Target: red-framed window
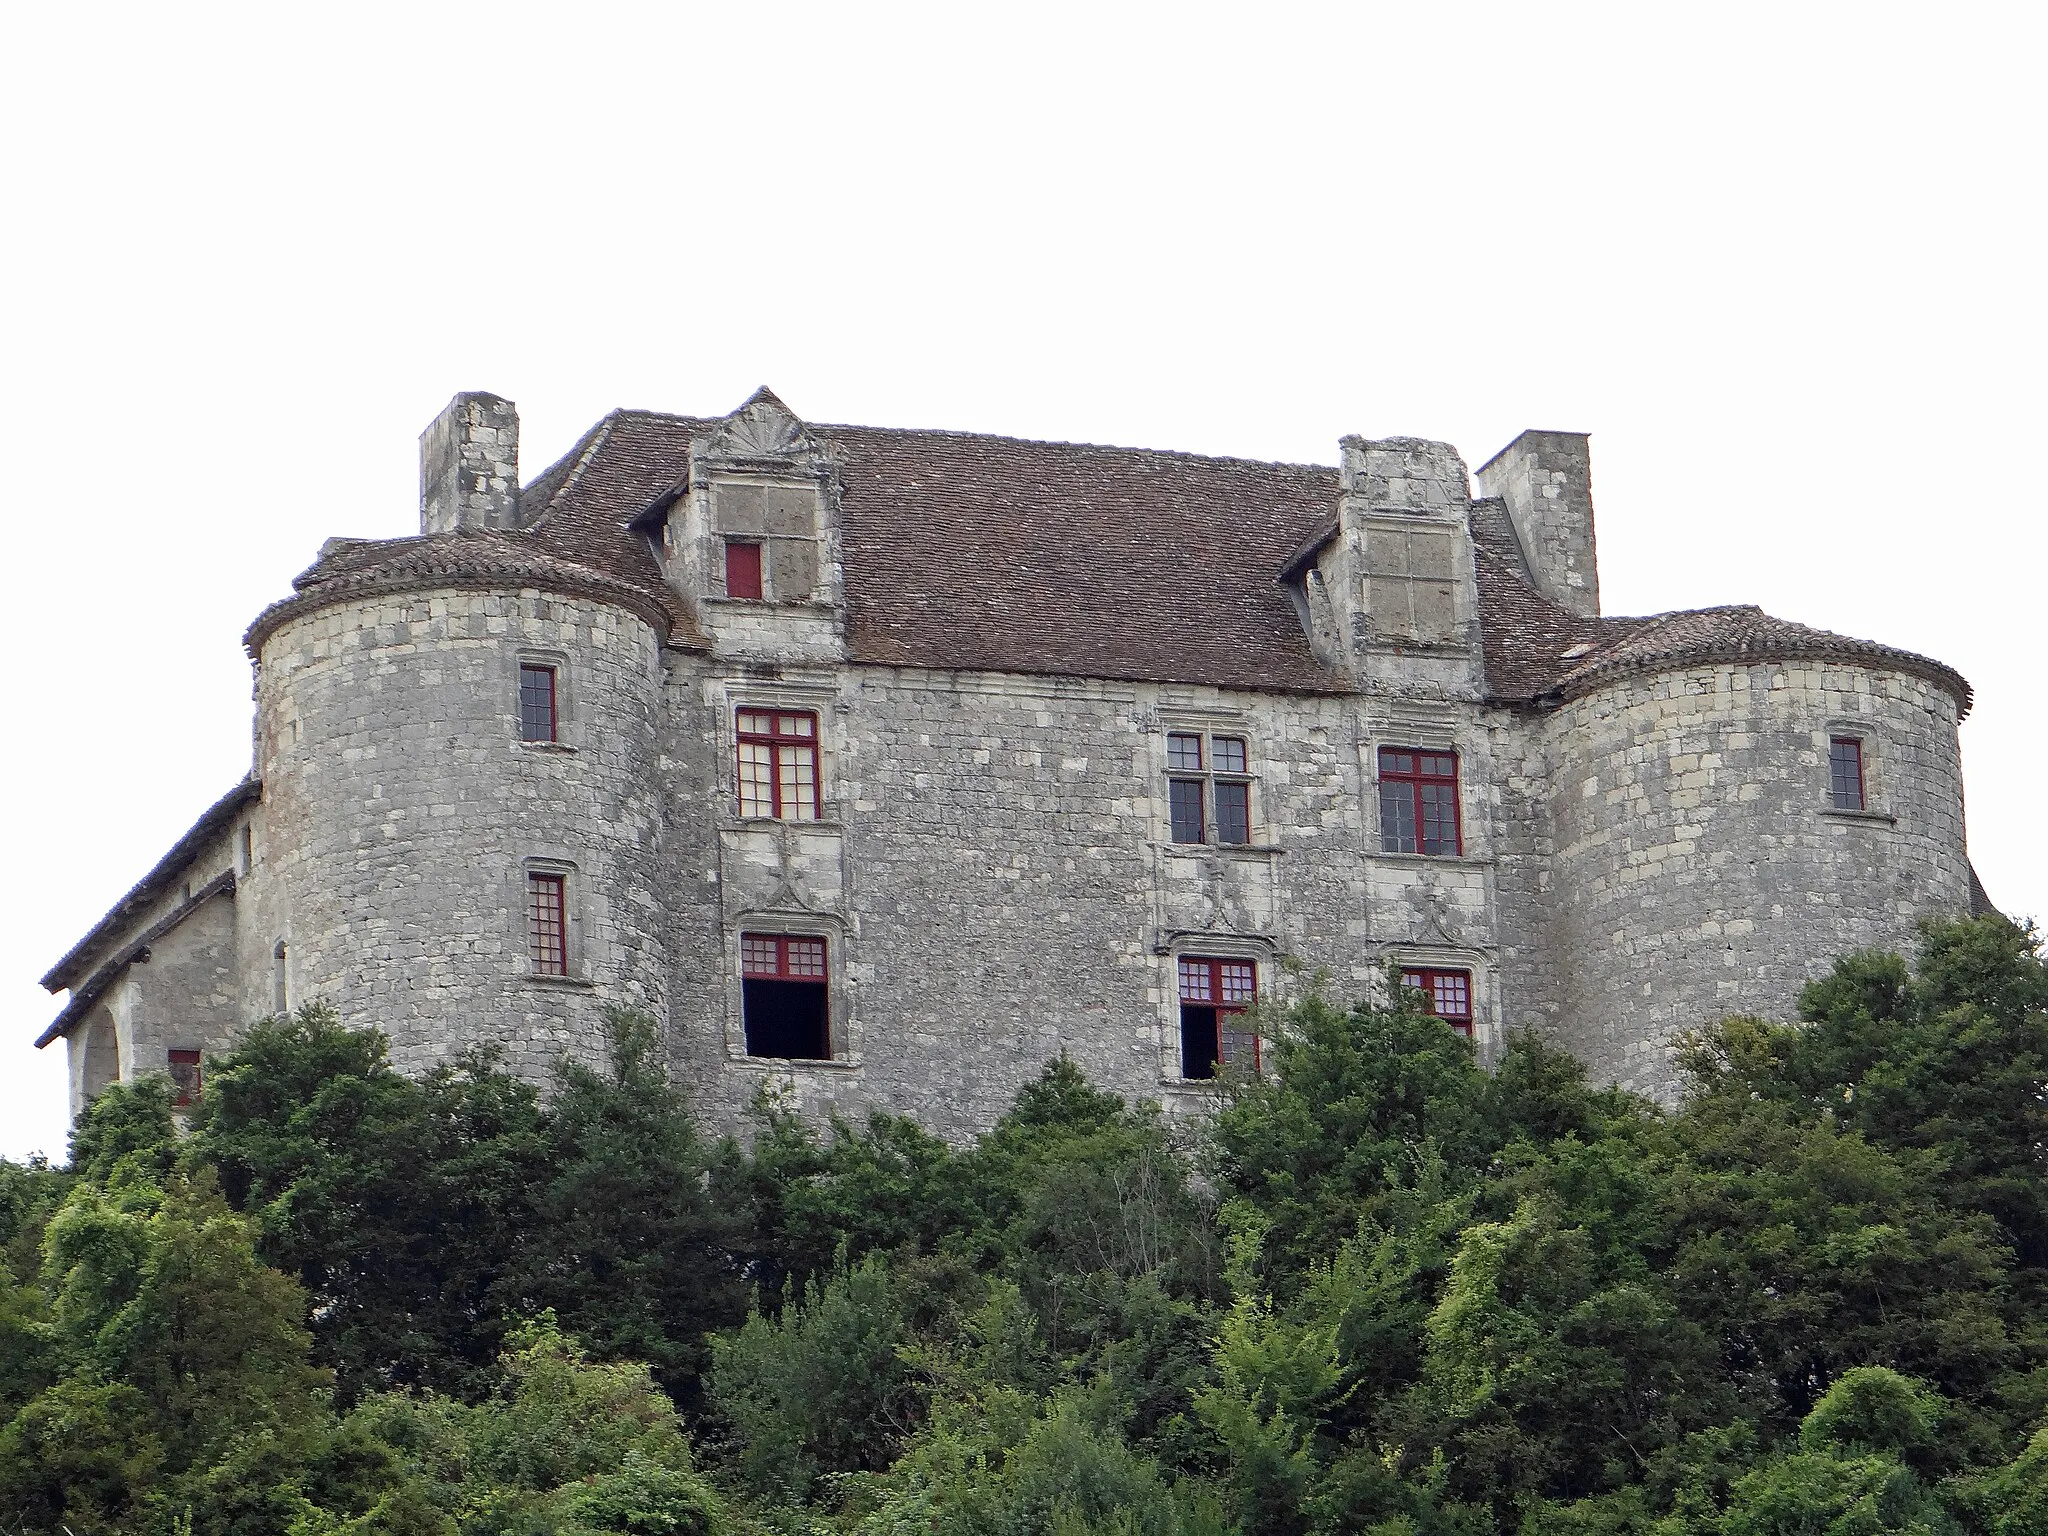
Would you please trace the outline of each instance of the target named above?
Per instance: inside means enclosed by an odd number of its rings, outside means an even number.
[[[181,1108],[191,1106],[200,1096],[202,1087],[201,1072],[201,1053],[198,1049],[184,1048],[171,1048],[168,1053],[168,1070],[176,1090],[173,1107]]]
[[[1458,760],[1455,752],[1383,747],[1378,752],[1380,821],[1383,852],[1454,856],[1463,853],[1457,770]]]
[[[1472,984],[1471,973],[1467,970],[1426,968],[1404,968],[1401,973],[1401,984],[1419,990],[1429,1011],[1469,1038],[1473,1033]]]
[[[1222,844],[1245,844],[1251,841],[1250,790],[1248,747],[1243,737],[1172,731],[1166,736],[1171,838],[1176,843],[1199,844],[1212,840]]]
[[[568,975],[565,889],[566,876],[553,873],[529,872],[527,880],[530,957],[533,973],[537,975],[564,976]]]
[[[740,939],[743,1028],[748,1056],[785,1059],[830,1059],[829,988],[826,941],[823,937],[743,932]]]
[[[1860,738],[1836,737],[1830,741],[1829,761],[1831,801],[1835,809],[1860,811],[1866,808],[1862,742]]]
[[[1245,1016],[1257,1003],[1257,967],[1251,960],[1181,955],[1177,961],[1182,1077],[1190,1079],[1213,1079],[1225,1066],[1256,1075],[1260,1068],[1260,1041]]]
[[[555,742],[557,738],[557,672],[555,667],[538,663],[521,663],[519,686],[521,740],[528,742]]]
[[[822,805],[818,771],[817,716],[808,712],[742,709],[737,712],[739,810],[742,817],[772,817],[782,819],[818,819]]]
[[[750,541],[727,540],[724,547],[726,595],[731,598],[757,600],[764,599],[762,544]]]

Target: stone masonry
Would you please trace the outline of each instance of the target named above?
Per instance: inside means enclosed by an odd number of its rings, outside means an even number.
[[[74,1111],[105,1083],[164,1068],[171,1050],[220,1052],[248,1020],[316,997],[385,1034],[409,1072],[485,1043],[539,1082],[564,1055],[596,1060],[606,1006],[651,1010],[707,1119],[733,1127],[765,1083],[817,1114],[903,1111],[956,1138],[985,1126],[1061,1051],[1105,1086],[1187,1112],[1213,1089],[1196,1041],[1229,1072],[1257,1066],[1189,992],[1189,964],[1254,979],[1258,1001],[1368,992],[1391,963],[1432,992],[1489,1056],[1513,1028],[1545,1031],[1606,1079],[1669,1098],[1675,1035],[1731,1011],[1786,1016],[1800,984],[1850,948],[1909,946],[1919,919],[1972,906],[1956,733],[1969,688],[1938,662],[1734,608],[1616,620],[1600,616],[1587,440],[1527,432],[1480,471],[1478,499],[1455,449],[1419,439],[1343,440],[1336,469],[804,423],[765,390],[723,419],[616,412],[522,489],[516,410],[494,395],[460,395],[424,435],[420,538],[333,542],[247,635],[257,677],[256,762],[238,785],[44,979],[68,1001],[40,1043],[70,1042]],[[771,718],[805,734],[776,761],[781,810],[741,797],[752,723]],[[817,1002],[823,1031],[802,1055],[749,1054],[772,1009]],[[1403,848],[1404,761],[1456,765],[1429,824]],[[793,982],[759,969],[778,943],[818,959]],[[1861,776],[1845,804],[1843,743],[1854,743]],[[522,695],[546,681],[546,739]]]

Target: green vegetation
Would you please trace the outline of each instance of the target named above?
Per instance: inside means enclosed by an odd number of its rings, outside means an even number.
[[[1675,1113],[1586,1083],[1570,1058],[1523,1038],[1489,1074],[1400,988],[1391,1007],[1305,1003],[1281,1020],[1266,1079],[1225,1084],[1215,1121],[1197,1130],[1093,1089],[1067,1061],[1052,1062],[989,1135],[956,1149],[897,1117],[815,1131],[766,1100],[747,1148],[703,1136],[663,1074],[651,1023],[615,1015],[607,1071],[567,1065],[545,1099],[477,1056],[417,1082],[391,1072],[381,1042],[316,1009],[262,1023],[213,1071],[195,1123],[181,1134],[163,1081],[109,1089],[76,1132],[69,1169],[0,1164],[0,1531],[181,1536],[537,1536],[545,1532],[710,1536],[1465,1536],[1494,1531],[1677,1536],[1864,1536],[1878,1531],[2048,1536],[2048,974],[2030,935],[1990,918],[1930,927],[1917,963],[1857,954],[1805,991],[1798,1028],[1734,1018],[1688,1044],[1689,1097]]]

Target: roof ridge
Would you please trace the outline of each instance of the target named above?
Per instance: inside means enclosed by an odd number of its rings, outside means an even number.
[[[1234,464],[1266,469],[1281,469],[1317,475],[1338,475],[1338,465],[1259,458],[1242,455],[1197,453],[1191,450],[1156,448],[1052,438],[1036,438],[952,428],[901,428],[849,423],[816,422],[797,417],[806,428],[819,433],[856,432],[902,438],[930,437],[1092,451],[1213,464]],[[720,419],[638,408],[616,408],[611,415],[681,423],[709,423]]]

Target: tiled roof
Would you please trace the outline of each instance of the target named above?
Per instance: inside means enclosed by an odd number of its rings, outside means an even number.
[[[1472,517],[1488,694],[1501,702],[1544,703],[1579,697],[1622,677],[1686,666],[1791,660],[1847,663],[1920,676],[1951,694],[1964,715],[1973,699],[1969,683],[1950,667],[1918,654],[1772,617],[1751,604],[1637,617],[1583,618],[1540,596],[1529,583],[1511,524],[1497,501],[1475,501]]]
[[[207,845],[231,823],[242,807],[260,798],[262,782],[253,777],[244,780],[209,807],[153,868],[110,909],[41,979],[41,986],[54,993],[72,986],[97,951],[114,938],[135,916],[169,890]]]
[[[853,661],[1307,692],[1348,692],[1349,682],[1316,662],[1280,577],[1295,574],[1336,530],[1336,469],[948,432],[805,424],[839,463],[848,648]],[[716,419],[615,410],[523,491],[524,531],[334,544],[295,583],[299,593],[261,615],[246,637],[253,653],[280,622],[306,607],[360,591],[523,581],[618,601],[644,614],[676,644],[702,644],[660,574],[645,540],[626,525],[687,477],[691,439],[721,426]],[[1810,659],[1873,665],[1923,675],[1969,705],[1969,686],[1952,670],[1924,657],[1730,607],[1638,618],[1583,618],[1536,592],[1510,520],[1498,499],[1478,499],[1471,511],[1487,692],[1497,701],[1545,706],[1637,672],[1699,663]]]
[[[294,579],[295,595],[266,608],[245,632],[244,645],[254,657],[270,634],[297,614],[349,596],[455,587],[502,587],[508,583],[594,597],[639,613],[665,639],[686,642],[692,637],[687,621],[653,568],[652,557],[639,542],[622,532],[609,570],[569,558],[575,547],[567,540],[544,540],[534,532],[462,532],[377,541],[331,540],[313,566]],[[620,555],[635,552],[651,575]]]

